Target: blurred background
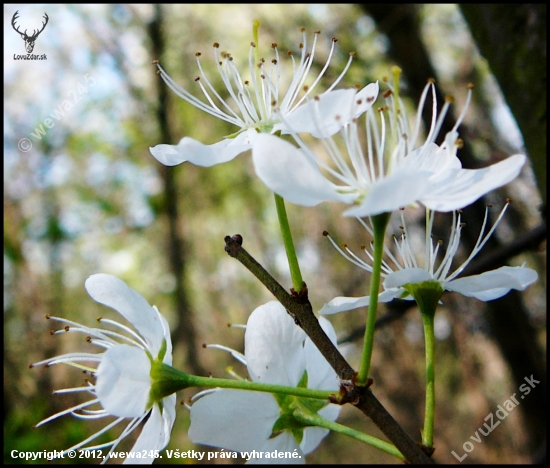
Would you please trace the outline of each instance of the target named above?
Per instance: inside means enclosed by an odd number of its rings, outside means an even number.
[[[150,155],[148,147],[161,143],[176,144],[184,135],[212,144],[236,129],[190,106],[165,87],[151,62],[157,58],[175,81],[195,94],[196,52],[202,52],[202,64],[219,93],[225,92],[213,62],[212,43],[231,53],[245,78],[253,19],[260,19],[260,53],[270,57],[272,42],[277,42],[280,50],[298,52],[304,26],[311,41],[314,30],[321,29],[313,67],[322,70],[334,36],[340,39],[327,74],[325,89],[342,70],[352,50],[357,55],[340,88],[382,80],[396,63],[403,69],[402,94],[412,112],[429,77],[436,77],[439,93],[456,98],[444,127],[450,129],[464,105],[468,82],[476,85],[473,101],[460,132],[465,144],[459,155],[465,167],[485,167],[521,151],[531,159],[517,179],[464,210],[465,227],[459,256],[465,261],[479,234],[486,202],[494,204],[493,222],[508,196],[514,201],[491,241],[468,269],[472,273],[525,262],[540,274],[536,285],[488,303],[447,293],[436,315],[437,392],[434,458],[441,463],[459,463],[451,452],[464,455],[463,444],[531,374],[540,383],[482,443],[478,444],[462,463],[540,463],[546,456],[546,48],[546,7],[542,5],[270,5],[4,5],[4,461],[12,464],[11,451],[61,450],[81,441],[104,426],[65,417],[33,430],[35,423],[80,401],[78,395],[51,396],[53,390],[80,385],[83,377],[75,370],[63,367],[29,369],[29,364],[66,352],[92,350],[80,335],[50,336],[46,314],[61,316],[92,326],[97,316],[116,318],[116,313],[94,302],[83,289],[87,276],[102,272],[120,276],[166,316],[173,332],[175,366],[196,374],[228,377],[229,366],[244,376],[247,371],[222,351],[203,349],[202,343],[218,343],[243,351],[243,331],[226,325],[246,323],[249,313],[272,298],[244,267],[224,253],[224,235],[242,234],[245,248],[288,289],[291,283],[271,192],[256,178],[248,152],[229,163],[206,169],[186,164],[167,169]],[[382,306],[372,365],[373,392],[415,441],[420,439],[424,407],[424,346],[420,316],[416,308],[398,301]],[[320,233],[327,229],[336,240],[356,249],[372,240],[356,220],[341,217],[343,206],[331,203],[308,209],[286,204],[303,274],[315,310],[337,295],[367,295],[370,276],[341,257]],[[395,459],[334,433],[306,460],[311,463],[393,463]],[[331,317],[348,361],[356,368],[362,343],[365,309]],[[47,60],[18,60],[26,45],[10,24],[17,10],[20,30],[38,28],[46,12],[50,21],[36,40],[34,54],[47,56]],[[195,445],[188,439],[189,413],[181,404],[168,449],[216,450]],[[338,421],[382,438],[377,428],[356,410],[345,407]],[[437,215],[435,232],[445,243],[450,233],[450,216]],[[408,211],[410,229],[423,226],[422,209]],[[400,219],[394,217],[387,233],[399,233]],[[194,388],[177,394],[182,402],[197,392]],[[120,433],[114,430],[100,440],[108,441]],[[131,447],[135,434],[120,449]]]

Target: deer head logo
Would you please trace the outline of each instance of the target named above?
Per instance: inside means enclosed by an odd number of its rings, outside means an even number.
[[[49,19],[47,14],[44,13],[45,22],[43,22],[41,30],[34,30],[31,36],[27,35],[26,31],[22,32],[17,28],[15,23],[18,18],[18,11],[16,11],[12,18],[12,22],[11,23],[14,29],[17,33],[21,35],[21,36],[25,42],[25,47],[28,54],[32,53],[35,45],[35,42],[39,34],[43,31],[47,24]]]

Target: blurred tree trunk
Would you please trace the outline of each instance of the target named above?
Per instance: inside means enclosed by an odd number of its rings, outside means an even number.
[[[520,405],[524,415],[529,436],[530,446],[533,453],[546,441],[546,367],[543,354],[539,347],[535,331],[532,327],[520,293],[512,291],[503,298],[485,303],[492,329],[492,334],[510,368],[516,387],[524,383],[524,377],[530,377],[532,373],[536,380],[542,381]],[[418,5],[410,4],[360,4],[362,10],[374,19],[379,30],[389,38],[389,54],[403,70],[404,77],[408,84],[410,96],[420,96],[428,78],[437,76],[421,38]],[[479,234],[485,208],[484,200],[479,200],[465,209],[462,215],[467,227],[463,231],[463,241],[467,248],[472,249]],[[517,100],[523,99],[531,104],[530,110],[546,105],[545,92],[541,92],[538,85],[521,87],[511,84],[503,85],[501,82],[501,87],[515,90]],[[464,146],[459,152],[459,156],[465,168],[474,168],[479,165],[466,140]],[[524,33],[527,28],[523,26],[516,34],[517,45],[511,47],[518,56],[521,50],[526,51],[527,47],[519,40],[523,31],[523,41],[534,40]],[[531,143],[526,140],[540,139],[542,135],[534,134],[531,127],[528,132],[523,134],[527,147],[538,147],[539,142]],[[443,135],[453,127],[455,119],[448,112],[439,135]],[[485,255],[500,247],[497,239],[494,235],[486,245],[481,255]],[[545,76],[545,64],[543,72],[538,77],[542,83]],[[490,27],[494,28],[501,19],[490,22]],[[437,89],[439,103],[445,99]],[[514,115],[519,122],[523,115]],[[502,9],[505,5],[497,5],[495,9]],[[546,138],[546,129],[540,133]],[[509,72],[503,79],[511,78]],[[524,14],[523,16],[526,22],[529,16]],[[521,9],[520,5],[509,7]],[[461,133],[468,134],[463,128]],[[476,5],[483,8],[488,5]],[[514,14],[507,15],[513,18]],[[430,117],[425,114],[425,119]],[[541,60],[539,54],[537,60]]]
[[[546,102],[546,68],[547,64],[546,53],[546,4],[460,4],[460,8],[470,28],[471,32],[482,55],[486,58],[495,77],[523,135],[526,149],[531,159],[535,175],[544,205],[546,204]]]
[[[160,171],[164,186],[164,201],[163,205],[169,226],[169,238],[167,244],[167,254],[172,271],[175,278],[175,297],[178,322],[172,336],[174,343],[183,343],[186,350],[187,361],[185,367],[186,371],[199,375],[203,375],[204,371],[198,359],[194,316],[191,310],[185,286],[186,271],[185,242],[178,229],[179,220],[178,203],[178,193],[175,181],[175,168],[161,166]],[[157,81],[158,85],[158,105],[156,109],[156,116],[160,132],[160,141],[169,144],[173,142],[173,135],[168,117],[168,88],[160,77]],[[155,18],[149,25],[149,34],[152,46],[152,56],[159,59],[163,56],[165,45],[163,34],[166,28],[163,18],[162,6],[155,5]]]

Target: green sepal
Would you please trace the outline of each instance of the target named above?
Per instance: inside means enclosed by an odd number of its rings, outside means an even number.
[[[290,432],[299,445],[303,438],[303,429],[311,425],[307,423],[301,422],[294,416],[295,410],[301,413],[305,412],[314,414],[327,405],[326,401],[312,399],[281,394],[273,394],[280,408],[281,415],[273,425],[271,438],[275,437],[284,431]],[[297,386],[298,388],[307,388],[308,384],[308,375],[305,370]]]
[[[292,427],[291,432],[298,445],[301,444],[301,443],[303,439],[303,428],[293,428]]]
[[[404,289],[413,297],[417,304],[422,315],[433,318],[440,299],[444,292],[444,290],[440,283],[436,281],[426,281],[421,283],[410,283],[403,286]]]
[[[157,361],[162,362],[163,362],[165,356],[167,351],[167,342],[165,338],[163,338],[160,350],[159,351],[157,358]]]
[[[192,376],[158,360],[152,361],[150,376],[151,376],[152,384],[149,396],[148,408],[151,408],[155,402],[161,402],[162,399],[178,391],[195,385],[194,380],[194,376]]]
[[[293,436],[298,444],[300,444],[303,438],[303,430],[307,425],[299,421],[291,414],[281,414],[281,415],[274,424],[272,430],[271,438],[278,436],[281,432],[286,431],[290,432]]]
[[[257,126],[256,124],[255,128],[259,133],[264,133],[271,134],[272,131],[274,127],[275,123],[271,121],[266,121],[268,122],[260,122]]]
[[[300,404],[307,408],[309,410],[315,413],[316,413],[327,405],[328,404],[324,401],[311,399],[301,398],[299,400]]]
[[[286,430],[298,429],[302,429],[308,425],[300,422],[291,414],[281,414],[281,415],[274,424],[272,430],[273,433],[277,433]]]
[[[302,388],[307,388],[308,386],[308,376],[307,371],[304,371],[303,375],[298,384],[297,387]]]

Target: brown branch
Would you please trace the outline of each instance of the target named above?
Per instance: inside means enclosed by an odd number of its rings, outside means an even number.
[[[352,380],[355,371],[346,361],[321,327],[313,312],[311,305],[307,297],[307,288],[301,288],[306,293],[301,295],[291,295],[233,238],[226,236],[225,240],[226,244],[225,249],[228,254],[238,260],[262,282],[266,287],[279,301],[283,305],[294,320],[308,335],[342,380]]]
[[[313,312],[312,307],[307,295],[307,287],[303,287],[300,295],[294,292],[290,295],[242,246],[242,239],[241,235],[225,236],[225,251],[245,266],[250,272],[256,276],[284,307],[317,347],[341,379],[340,399],[334,401],[343,404],[349,402],[355,406],[373,421],[375,425],[379,428],[404,456],[408,462],[416,464],[431,464],[435,463],[406,433],[367,387],[359,387],[354,382],[355,372],[322,329]]]

